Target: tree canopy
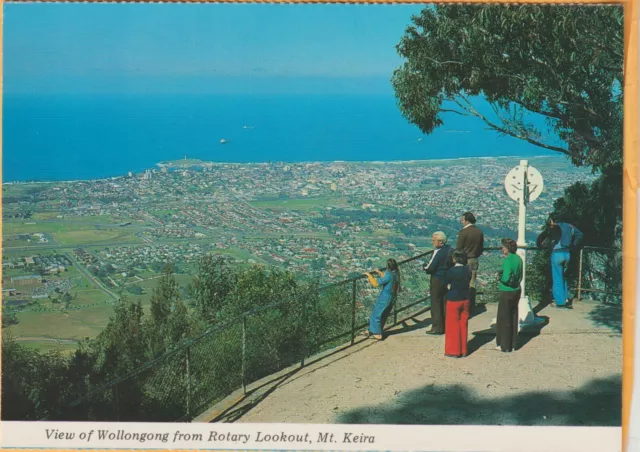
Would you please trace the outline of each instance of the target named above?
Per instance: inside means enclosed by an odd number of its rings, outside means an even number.
[[[426,7],[413,21],[397,46],[398,53],[405,58],[404,64],[393,72],[392,83],[402,114],[428,135],[443,124],[447,115],[463,115],[479,118],[495,131],[568,156],[576,167],[586,165],[600,171],[610,167],[622,168],[623,9],[616,6],[558,7],[554,5],[437,5]],[[474,96],[483,97],[492,108],[490,114],[480,111],[472,100]],[[536,114],[545,118],[546,127],[536,127],[530,120]]]

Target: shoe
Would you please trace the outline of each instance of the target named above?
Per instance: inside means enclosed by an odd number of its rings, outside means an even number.
[[[444,333],[439,332],[431,330],[427,331],[426,330],[425,334],[434,335],[443,335]]]
[[[459,355],[455,355],[445,354],[445,357],[456,358],[460,358],[460,356]]]
[[[561,309],[572,309],[574,308],[570,305],[564,304],[566,305],[556,305],[556,308]]]

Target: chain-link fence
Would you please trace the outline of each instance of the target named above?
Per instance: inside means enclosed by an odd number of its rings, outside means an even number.
[[[339,346],[354,344],[359,333],[367,329],[369,315],[379,293],[363,275],[321,288],[311,288],[287,299],[250,311],[227,323],[213,328],[196,338],[187,340],[145,365],[107,383],[90,385],[89,392],[48,419],[55,420],[135,421],[187,421],[240,388],[247,392],[247,385],[294,365],[304,366],[306,358]],[[567,277],[578,298],[588,292],[590,297],[618,297],[621,292],[621,250],[584,248],[572,260]],[[431,251],[399,262],[402,287],[386,326],[430,308],[429,279],[422,268],[431,255]],[[549,269],[550,250],[528,249],[526,253],[526,293],[542,301],[551,288]],[[497,302],[498,294],[497,273],[501,270],[503,258],[500,248],[487,248],[480,259],[477,280],[477,303]]]
[[[622,251],[619,249],[596,247],[585,247],[579,251],[577,279],[577,300],[586,297],[599,301],[618,304],[622,302]]]

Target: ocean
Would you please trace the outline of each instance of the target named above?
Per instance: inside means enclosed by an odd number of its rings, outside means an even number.
[[[530,157],[557,154],[510,137],[501,137],[478,119],[451,115],[444,117],[445,125],[428,137],[402,117],[393,95],[301,95],[245,96],[203,95],[155,95],[67,96],[5,95],[3,102],[3,181],[96,179],[143,171],[162,161],[187,157],[216,162],[319,161],[383,161],[504,156]]]

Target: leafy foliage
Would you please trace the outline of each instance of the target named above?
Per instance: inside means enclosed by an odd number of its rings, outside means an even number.
[[[550,5],[441,5],[426,7],[407,29],[396,49],[406,62],[393,73],[392,83],[403,115],[427,134],[443,124],[446,113],[480,118],[493,130],[569,156],[576,166],[587,165],[599,170],[622,165],[623,8],[607,6],[592,6],[557,8]],[[481,112],[471,101],[471,96],[482,96],[492,107],[492,115]],[[540,115],[546,119],[547,130],[541,130],[529,122],[532,115]]]
[[[554,210],[577,225],[585,234],[585,246],[620,246],[621,237],[622,196],[623,34],[623,8],[608,6],[577,6],[570,8],[559,8],[549,5],[442,5],[426,7],[407,29],[396,49],[407,61],[393,73],[392,82],[402,114],[428,135],[443,125],[446,118],[456,115],[478,118],[495,131],[565,155],[577,166],[589,166],[601,176],[590,185],[579,182],[566,189],[564,195],[554,203]],[[536,275],[527,281],[528,291],[542,295],[550,289],[549,253],[542,252],[534,255],[531,275]],[[578,256],[573,256],[568,276],[570,280],[577,277]],[[489,103],[491,112],[481,111],[473,100],[479,96]],[[535,117],[544,119],[544,127],[532,123]],[[614,265],[606,272],[611,276],[618,268]]]
[[[212,322],[216,321],[226,299],[235,286],[235,275],[221,257],[212,255],[207,255],[198,264],[196,275],[190,288],[191,295],[194,301],[195,306],[202,318]]]
[[[133,421],[175,420],[189,409],[201,407],[227,395],[242,384],[252,382],[297,362],[310,352],[313,346],[336,330],[344,331],[344,325],[336,325],[336,304],[345,302],[344,297],[319,297],[317,284],[295,279],[291,273],[257,267],[243,269],[230,267],[224,260],[206,255],[201,261],[190,292],[196,296],[192,310],[181,297],[181,292],[170,267],[166,267],[152,294],[149,314],[145,315],[141,302],[122,297],[117,303],[106,327],[97,338],[83,342],[71,357],[56,351],[43,354],[15,342],[7,335],[3,335],[3,393],[3,419],[106,420]],[[246,369],[241,366],[243,335],[246,341]],[[255,311],[243,324],[236,321],[248,311]],[[116,384],[109,383],[132,372],[136,378],[126,378]],[[161,360],[148,368],[142,366],[156,358]],[[201,334],[213,328],[220,329],[214,334]]]
[[[2,328],[3,328],[20,323],[15,313],[6,313],[2,315]]]

